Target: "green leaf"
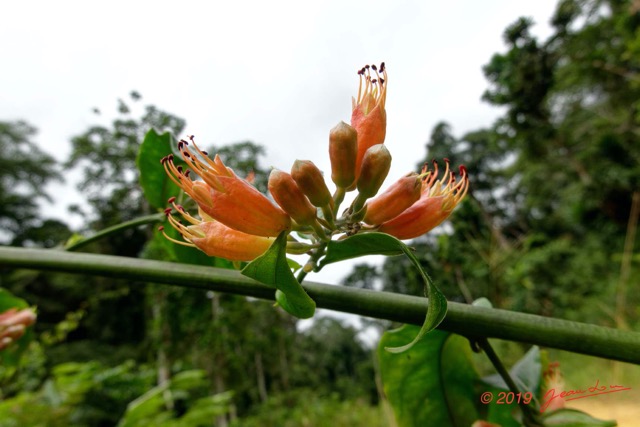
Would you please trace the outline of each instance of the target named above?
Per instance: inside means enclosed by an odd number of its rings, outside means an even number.
[[[440,324],[446,315],[447,309],[447,299],[422,268],[418,260],[411,249],[401,241],[390,235],[383,233],[363,233],[355,235],[343,240],[329,242],[327,246],[327,255],[319,262],[319,268],[331,263],[367,255],[385,255],[389,256],[405,254],[419,271],[425,284],[425,293],[428,298],[427,316],[419,332],[410,343],[396,348],[387,348],[387,351],[398,353],[407,350],[417,343],[425,334],[434,329]]]
[[[384,233],[363,233],[340,240],[332,240],[327,245],[327,255],[321,259],[317,268],[321,268],[328,264],[348,259],[369,255],[385,255],[389,256],[405,254],[418,270],[424,282],[425,294],[428,299],[427,315],[420,331],[410,343],[396,348],[386,348],[389,352],[398,353],[407,350],[416,343],[428,332],[436,328],[447,314],[447,300],[420,265],[420,263],[409,247],[394,237]]]
[[[482,418],[483,408],[476,393],[476,386],[479,376],[473,364],[470,346],[466,338],[439,330],[433,331],[410,349],[400,354],[389,353],[385,348],[399,346],[419,333],[417,326],[406,325],[401,328],[384,334],[379,344],[377,352],[380,364],[380,373],[385,393],[393,408],[398,426],[405,427],[418,427],[429,426],[448,427],[469,426],[475,421]]]
[[[171,133],[166,132],[161,135],[156,132],[155,129],[151,129],[146,135],[140,147],[136,161],[137,166],[140,172],[140,184],[146,199],[151,206],[160,209],[166,208],[167,199],[173,196],[177,196],[180,188],[172,182],[167,175],[160,161],[164,157],[172,153],[172,147],[175,146],[175,139]],[[176,165],[180,162],[175,158]]]
[[[425,320],[419,332],[411,342],[405,345],[398,347],[388,347],[387,351],[397,353],[405,351],[409,349],[425,336],[424,335],[433,330],[439,325],[446,316],[447,308],[447,302],[446,298],[423,269],[418,260],[413,253],[407,246],[400,242],[405,254],[419,271],[425,284],[426,295],[428,298],[428,306]]]
[[[251,262],[242,270],[242,274],[269,286],[276,288],[276,301],[284,310],[293,315],[300,318],[311,318],[315,312],[315,303],[296,279],[291,271],[286,255],[287,232],[283,231],[265,253]]]
[[[22,299],[15,296],[6,290],[0,287],[0,313],[1,313],[11,308],[15,308],[20,309],[27,308],[28,306],[27,302]]]
[[[523,393],[529,391],[536,397],[539,393],[539,389],[542,373],[541,354],[538,346],[533,346],[522,358],[515,363],[509,372],[519,390]],[[482,379],[487,383],[500,389],[508,390],[508,387],[502,378],[499,374],[495,374]]]
[[[563,408],[558,410],[544,414],[543,419],[545,427],[613,427],[618,424],[612,420],[602,420],[594,418],[588,414],[578,410],[566,408]]]
[[[319,263],[319,269],[328,264],[368,255],[386,255],[390,256],[397,255],[401,255],[404,251],[403,246],[406,247],[401,241],[387,234],[381,233],[362,233],[347,238],[343,240],[330,241],[327,246],[327,254]]]

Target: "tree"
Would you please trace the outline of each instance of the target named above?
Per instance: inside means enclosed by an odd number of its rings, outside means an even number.
[[[482,99],[507,110],[491,128],[472,131],[458,139],[446,123],[436,124],[427,145],[428,159],[448,157],[453,165],[464,164],[469,172],[471,184],[467,199],[457,210],[448,228],[416,240],[415,245],[420,258],[450,298],[488,296],[496,306],[550,315],[620,321],[620,317],[638,320],[628,309],[636,300],[625,292],[630,278],[638,266],[630,255],[635,237],[633,224],[638,220],[633,200],[640,200],[640,117],[638,113],[640,82],[638,57],[640,13],[630,2],[562,0],[559,4],[552,20],[554,32],[547,40],[541,41],[531,34],[531,19],[521,18],[504,30],[507,52],[495,54],[483,69],[490,84]],[[420,286],[407,264],[395,260],[386,262],[380,273],[385,289],[416,293]],[[617,292],[616,309],[609,311],[601,307],[612,306]]]
[[[52,198],[45,192],[45,187],[48,182],[62,180],[55,159],[38,148],[33,139],[37,132],[36,128],[24,121],[0,121],[0,228],[3,232],[0,236],[0,244],[23,245],[34,245],[51,247],[67,237],[69,233],[66,225],[59,221],[51,219],[42,219],[40,203],[44,201],[52,202]]]

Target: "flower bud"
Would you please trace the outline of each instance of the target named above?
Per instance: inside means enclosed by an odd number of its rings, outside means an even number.
[[[330,204],[332,200],[331,195],[324,180],[322,173],[313,162],[306,160],[296,160],[293,165],[291,171],[291,175],[294,180],[300,189],[314,206],[320,207],[324,207]]]
[[[364,218],[364,222],[373,225],[381,224],[395,217],[411,206],[420,198],[422,183],[420,175],[412,173],[401,178],[392,185],[383,193],[374,199],[367,202],[367,209]]]
[[[188,237],[189,241],[199,249],[209,256],[224,258],[233,261],[250,261],[265,253],[275,239],[247,234],[233,229],[217,221],[204,222],[186,227],[187,231],[182,231],[184,237]]]
[[[310,225],[314,223],[316,219],[316,209],[310,202],[298,186],[290,174],[273,168],[270,174],[268,184],[269,190],[280,207],[299,224],[304,225]]]
[[[331,129],[329,139],[329,151],[332,170],[332,180],[337,187],[345,188],[350,186],[354,183],[356,176],[356,161],[358,150],[358,136],[356,130],[351,126],[341,121],[338,125]]]
[[[12,343],[16,341],[25,334],[26,328],[32,325],[36,319],[36,315],[32,309],[28,308],[19,310],[16,308],[12,308],[0,314],[0,350],[2,350]]]
[[[378,191],[386,178],[390,168],[391,162],[391,155],[387,148],[382,144],[378,144],[373,146],[366,151],[363,158],[361,172],[357,182],[357,188],[360,196],[366,198],[373,197]]]

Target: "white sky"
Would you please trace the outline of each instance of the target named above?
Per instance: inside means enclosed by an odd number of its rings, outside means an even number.
[[[36,140],[45,150],[63,161],[70,154],[70,138],[102,120],[106,125],[111,117],[96,117],[90,110],[96,106],[105,113],[115,111],[117,98],[126,98],[131,89],[141,92],[144,101],[188,120],[187,134],[195,134],[202,145],[231,143],[246,140],[267,146],[267,164],[287,171],[296,158],[312,160],[328,174],[327,133],[339,120],[350,121],[351,97],[357,93],[357,70],[366,64],[385,61],[389,75],[387,106],[388,123],[386,144],[395,159],[386,186],[411,169],[426,155],[424,145],[435,122],[447,120],[457,135],[491,124],[501,111],[479,100],[487,85],[481,70],[495,52],[503,52],[502,31],[520,16],[531,16],[537,24],[533,32],[544,39],[550,33],[549,22],[556,0],[516,1],[512,0],[418,1],[209,1],[125,1],[15,1],[1,3],[0,50],[3,61],[0,71],[0,120],[25,119],[40,130]],[[63,216],[67,205],[78,200],[72,182],[51,188],[59,202],[46,215]],[[326,273],[310,276],[310,280],[336,282],[351,267],[329,266]]]

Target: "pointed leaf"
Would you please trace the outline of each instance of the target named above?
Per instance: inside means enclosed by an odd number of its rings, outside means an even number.
[[[381,233],[364,233],[355,235],[342,240],[333,240],[328,243],[326,256],[320,261],[319,266],[321,268],[325,265],[344,260],[369,255],[386,255],[390,256],[397,255],[401,255],[404,251],[401,246],[405,246],[401,241],[387,234]]]
[[[308,318],[312,317],[315,311],[315,303],[298,282],[291,271],[286,255],[286,246],[287,232],[282,232],[266,252],[262,255],[251,262],[242,270],[242,274],[269,286],[276,288],[276,300],[283,309],[294,316],[301,318]]]
[[[393,236],[383,233],[363,233],[355,235],[343,240],[329,242],[327,246],[327,254],[319,263],[320,268],[328,264],[344,260],[367,255],[396,255],[405,254],[419,271],[425,284],[425,293],[428,299],[427,315],[421,329],[414,339],[409,343],[400,347],[386,349],[391,352],[401,352],[410,348],[422,338],[425,334],[434,329],[441,323],[447,313],[447,301],[445,297],[422,268],[418,260],[408,246]]]
[[[407,246],[400,242],[403,250],[405,254],[411,261],[418,270],[425,284],[425,292],[428,299],[428,306],[425,320],[419,332],[411,342],[405,345],[398,347],[390,347],[385,350],[396,353],[405,351],[409,349],[424,337],[424,335],[433,330],[439,325],[446,316],[447,308],[447,302],[446,298],[423,269],[418,260],[413,253]]]

